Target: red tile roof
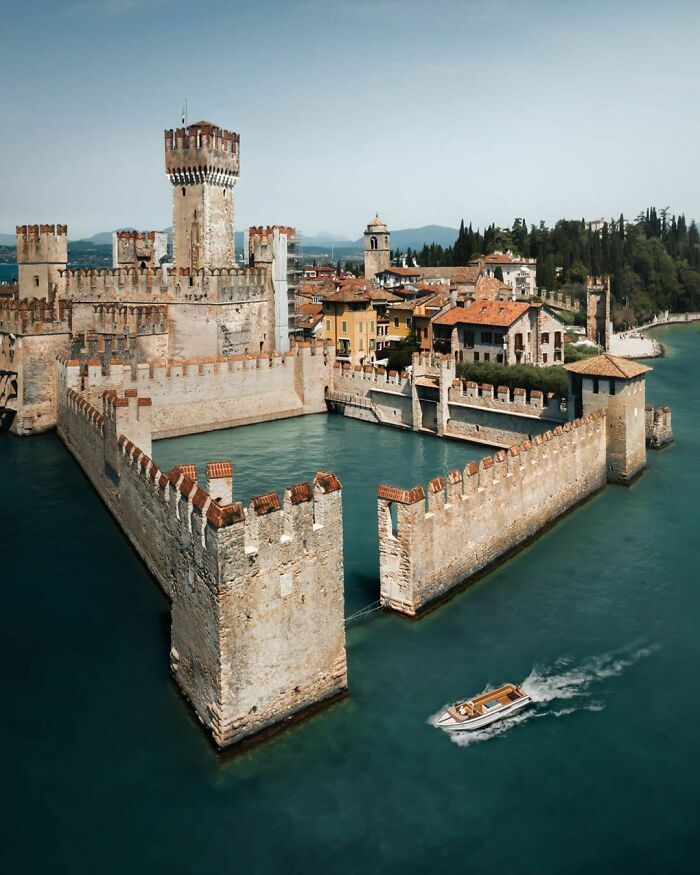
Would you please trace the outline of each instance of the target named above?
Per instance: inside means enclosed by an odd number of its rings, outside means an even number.
[[[501,327],[508,327],[517,319],[529,310],[531,305],[525,302],[480,301],[474,303],[467,307],[454,307],[435,318],[434,324],[439,325],[473,324],[490,325]]]
[[[229,478],[233,476],[232,465],[231,461],[224,461],[220,462],[211,462],[206,464],[206,474],[208,479],[223,478]]]

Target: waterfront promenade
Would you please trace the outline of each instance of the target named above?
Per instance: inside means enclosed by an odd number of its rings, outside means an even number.
[[[653,358],[663,355],[663,346],[653,337],[649,336],[645,332],[653,328],[674,324],[685,324],[700,321],[700,312],[678,313],[665,312],[657,315],[648,322],[627,331],[611,335],[611,354],[629,358]]]

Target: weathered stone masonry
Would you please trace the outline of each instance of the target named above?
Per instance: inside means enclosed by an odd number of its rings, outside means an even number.
[[[332,389],[328,398],[331,408],[348,416],[400,428],[431,432],[441,436],[507,448],[516,440],[530,438],[542,434],[567,420],[566,402],[561,398],[535,390],[528,393],[523,389],[512,389],[459,380],[455,375],[455,362],[448,356],[417,353],[413,356],[412,373],[387,371],[383,368],[363,367],[335,362]]]
[[[422,485],[406,490],[382,485],[378,490],[381,596],[383,605],[412,616],[519,545],[607,482],[605,415],[597,412],[501,452],[431,481],[428,487],[428,506]]]
[[[326,411],[325,392],[330,382],[334,348],[311,347],[308,342],[297,345],[283,356],[278,353],[216,358],[212,357],[164,360],[134,365],[125,364],[122,359],[111,359],[98,353],[83,364],[83,392],[93,404],[99,403],[105,390],[134,388],[153,399],[153,438],[163,438]]]
[[[132,388],[122,395],[107,390],[102,414],[80,394],[80,363],[71,360],[61,363],[58,420],[58,431],[138,552],[171,599],[171,667],[177,683],[218,746],[223,747],[278,724],[341,693],[347,686],[344,621],[341,487],[334,475],[318,473],[312,487],[303,483],[286,490],[282,502],[275,492],[253,499],[246,510],[228,494],[228,503],[218,503],[179,468],[163,474],[149,456],[152,403]],[[210,466],[208,478],[216,481],[218,466]],[[149,448],[143,451],[131,436]]]

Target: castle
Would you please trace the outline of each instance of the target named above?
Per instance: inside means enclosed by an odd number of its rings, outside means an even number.
[[[235,262],[233,189],[239,174],[240,137],[208,122],[165,132],[165,163],[173,194],[173,265],[163,264],[153,232],[132,232],[116,238],[117,267],[107,270],[67,270],[67,228],[61,224],[18,227],[19,297],[0,304],[0,414],[8,431],[27,437],[54,427],[171,601],[170,668],[177,685],[219,748],[279,727],[344,694],[348,686],[344,619],[342,486],[334,473],[320,470],[312,480],[254,497],[245,508],[234,496],[232,462],[215,458],[201,471],[189,464],[162,472],[152,457],[154,439],[330,410],[378,424],[494,446],[497,452],[433,480],[425,487],[378,486],[379,594],[384,607],[414,617],[523,543],[558,516],[610,481],[628,484],[645,468],[647,444],[659,448],[672,440],[670,410],[645,406],[643,366],[605,355],[570,366],[567,399],[457,380],[454,357],[417,352],[410,373],[338,363],[332,344],[289,343],[288,258],[294,247],[294,229],[283,226],[249,228],[243,268]],[[369,268],[376,273],[387,267],[389,232],[377,216],[365,235]]]

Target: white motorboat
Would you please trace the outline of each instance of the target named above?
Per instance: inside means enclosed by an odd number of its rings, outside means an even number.
[[[455,703],[447,708],[437,721],[437,726],[447,730],[454,730],[461,731],[478,729],[505,718],[532,703],[532,698],[521,688],[514,684],[505,684],[500,688],[480,694],[474,698]]]

